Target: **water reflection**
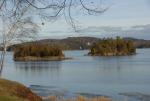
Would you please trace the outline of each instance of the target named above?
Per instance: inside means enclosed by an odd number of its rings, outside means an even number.
[[[39,61],[41,62],[37,61],[32,61],[28,62],[14,62],[16,69],[16,71],[23,73],[25,72],[27,74],[38,75],[42,75],[40,76],[48,74],[54,75],[52,74],[57,75],[58,75],[60,71],[61,67],[61,61]]]
[[[111,71],[115,71],[119,73],[125,69],[126,68],[131,68],[132,70],[133,64],[132,58],[135,56],[123,56],[109,57],[100,57],[94,56],[96,57],[92,57],[95,62],[96,60],[97,65],[101,70],[108,71],[108,72]],[[131,61],[128,61],[129,60]]]

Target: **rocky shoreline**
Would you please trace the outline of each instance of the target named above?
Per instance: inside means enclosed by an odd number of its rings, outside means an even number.
[[[88,53],[89,56],[125,56],[136,55],[136,53],[129,53],[131,54],[125,53],[110,53],[98,54],[94,54]]]
[[[27,56],[25,57],[16,57],[15,56],[14,61],[58,61],[65,60],[72,59],[72,58],[61,56],[57,56],[53,57],[55,56],[51,57],[37,57],[31,56]]]

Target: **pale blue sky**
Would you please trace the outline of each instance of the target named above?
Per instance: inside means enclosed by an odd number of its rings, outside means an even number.
[[[85,12],[79,11],[73,11],[77,13],[73,13],[72,17],[79,22],[76,23],[76,26],[79,26],[79,30],[83,30],[81,32],[77,33],[73,30],[71,26],[67,24],[63,17],[59,18],[57,21],[53,22],[43,21],[35,19],[41,27],[39,32],[39,36],[43,38],[59,38],[73,36],[86,36],[105,37],[109,37],[119,35],[124,37],[128,37],[128,36],[140,38],[150,39],[150,0],[87,0],[83,0],[87,2],[95,1],[97,5],[95,5],[99,7],[99,5],[102,6],[101,3],[108,7],[110,7],[107,11],[101,14],[95,16],[86,14]],[[132,26],[136,26],[139,25],[143,28],[135,29],[134,30]],[[45,23],[44,26],[40,24],[43,22]],[[120,30],[115,30],[119,28],[117,27],[121,27]],[[82,29],[87,29],[86,31]],[[122,34],[122,33],[126,33],[127,34]],[[134,34],[137,33],[139,34]],[[144,24],[144,28],[143,26]]]
[[[100,27],[104,26],[115,27],[123,27],[127,29],[128,28],[132,26],[141,25],[145,25],[150,24],[150,1],[148,0],[101,0],[105,5],[110,6],[109,10],[102,14],[95,16],[90,16],[86,14],[76,13],[78,14],[72,16],[79,22],[75,25],[82,27],[80,28],[95,27]],[[100,36],[104,36],[106,35],[102,35],[101,31],[98,33],[91,32],[91,34],[89,33],[76,33],[72,30],[70,25],[66,24],[66,22],[62,18],[54,23],[48,22],[41,28],[40,35],[47,37],[54,37],[58,38],[70,36],[88,35],[92,36],[93,35]],[[150,33],[144,33],[143,36],[143,38],[145,34],[150,34]],[[99,0],[95,0],[97,1],[98,4],[99,2]],[[136,38],[136,35],[135,36]]]

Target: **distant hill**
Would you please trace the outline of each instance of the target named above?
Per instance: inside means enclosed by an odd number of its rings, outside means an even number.
[[[61,49],[66,50],[74,50],[85,49],[89,49],[91,47],[92,43],[96,42],[101,39],[97,38],[91,37],[67,37],[69,38],[61,39],[47,39],[36,41],[38,42],[46,44],[49,44],[59,46]]]
[[[93,43],[97,42],[101,40],[100,38],[92,37],[67,37],[69,38],[61,39],[44,39],[36,41],[33,41],[37,43],[48,44],[53,46],[57,46],[59,47],[63,50],[79,50],[90,49]],[[132,40],[134,44],[135,47],[138,48],[150,48],[150,40],[138,39],[127,37],[122,39],[127,40]],[[9,51],[13,50],[13,48],[17,45],[12,45],[14,46],[10,46],[8,49]],[[27,42],[30,43],[32,42]],[[24,42],[23,44],[25,44]]]
[[[101,39],[98,38],[90,37],[67,37],[69,38],[61,39],[46,39],[35,41],[34,42],[42,44],[48,44],[54,46],[56,46],[63,50],[80,50],[89,49],[94,42],[99,42],[97,41]],[[7,49],[10,51],[16,46],[19,44],[11,46]],[[27,42],[30,43],[34,43],[32,42]],[[24,42],[23,44],[25,44]]]
[[[132,40],[134,42],[134,46],[137,48],[150,48],[150,40],[139,39],[127,37],[123,39],[128,40]]]

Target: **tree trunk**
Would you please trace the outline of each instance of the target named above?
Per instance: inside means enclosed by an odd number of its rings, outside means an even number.
[[[5,20],[4,16],[2,16],[3,26],[3,48],[2,46],[3,49],[1,54],[0,67],[0,77],[2,74],[2,72],[4,64],[5,57],[6,49],[7,48],[6,45],[6,37],[5,33],[6,35],[5,30]]]
[[[5,57],[6,51],[6,46],[4,44],[3,50],[1,54],[0,67],[0,76],[2,73],[2,69],[3,71]]]

